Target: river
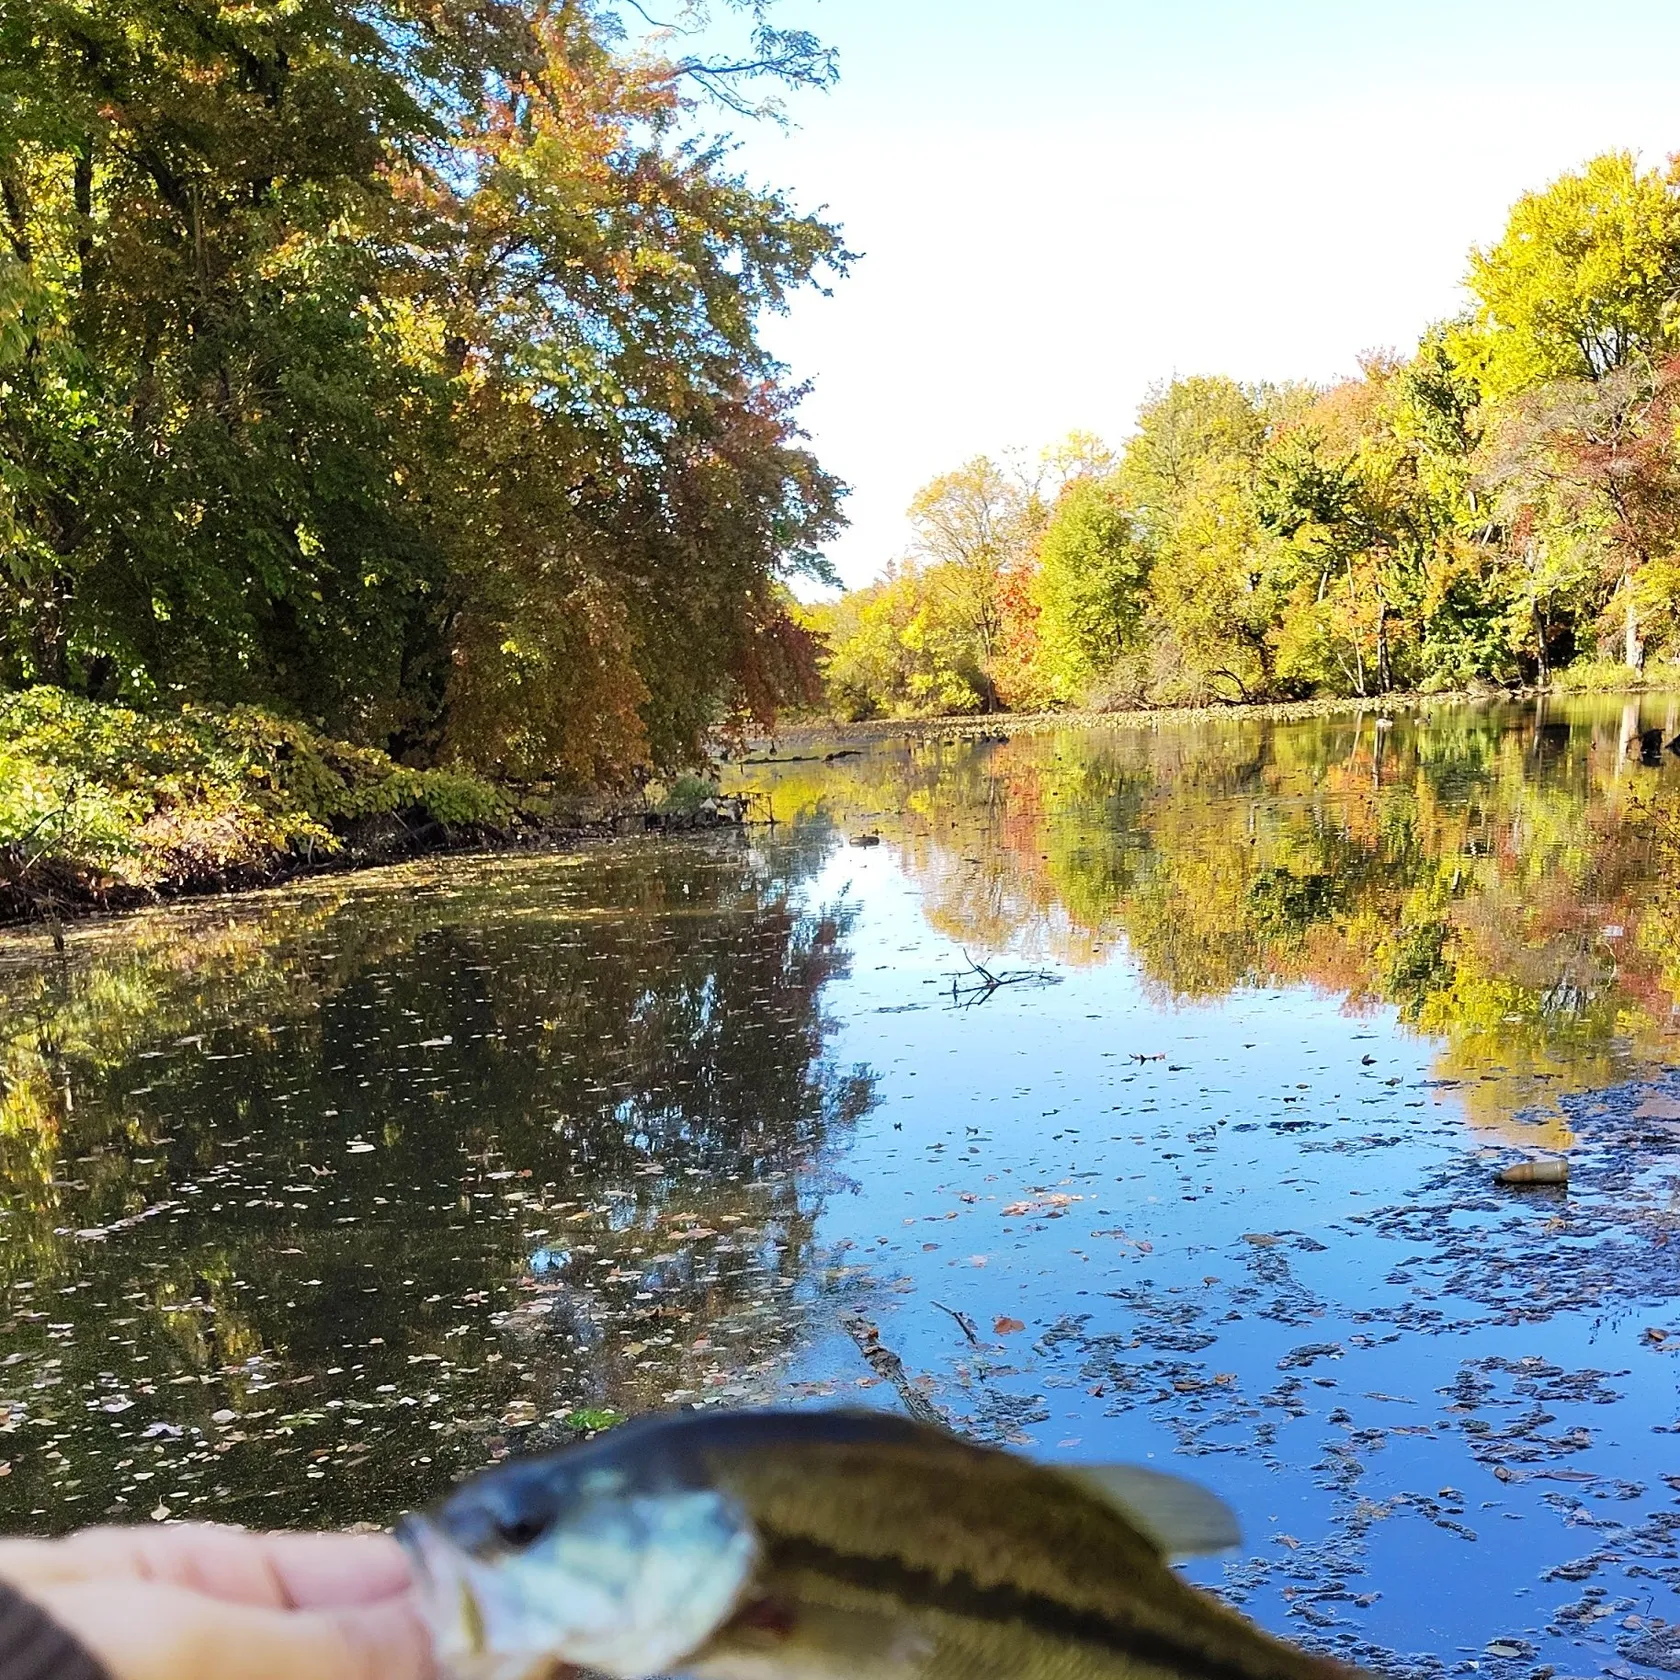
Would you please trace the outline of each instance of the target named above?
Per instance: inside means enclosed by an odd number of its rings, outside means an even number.
[[[1680,733],[1672,699],[1427,706],[1281,723],[1248,717],[974,739],[882,739],[842,758],[747,766],[775,827],[596,847],[569,856],[457,858],[71,927],[62,953],[41,933],[0,938],[0,1520],[42,1533],[103,1519],[214,1518],[272,1525],[383,1523],[479,1464],[662,1404],[902,1404],[858,1349],[869,1324],[956,1428],[1051,1459],[1141,1459],[1197,1477],[1232,1500],[1248,1534],[1242,1553],[1191,1568],[1269,1626],[1394,1674],[1680,1672],[1680,1306],[1680,759],[1640,738]],[[1552,1152],[1569,1157],[1569,1190],[1498,1188],[1501,1165]]]

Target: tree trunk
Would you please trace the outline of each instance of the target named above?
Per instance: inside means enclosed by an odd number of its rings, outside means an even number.
[[[68,610],[72,594],[72,580],[68,572],[56,572],[42,585],[41,598],[37,603],[31,638],[36,681],[63,689],[68,681]]]
[[[76,243],[79,287],[85,298],[91,288],[89,271],[94,248],[93,213],[94,155],[94,138],[89,134],[76,154],[73,170],[73,198],[76,215]]]
[[[1351,640],[1355,666],[1356,693],[1361,698],[1368,696],[1364,661],[1360,643],[1358,604],[1352,563],[1350,556],[1346,562]]]
[[[1639,633],[1639,625],[1631,575],[1624,574],[1622,588],[1625,599],[1624,640],[1624,660],[1628,669],[1636,672],[1642,670],[1644,662],[1644,646]]]

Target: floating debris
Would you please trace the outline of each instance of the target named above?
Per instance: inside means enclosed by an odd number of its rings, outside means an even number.
[[[1497,1183],[1510,1187],[1567,1185],[1569,1178],[1568,1161],[1561,1159],[1540,1159],[1520,1162],[1502,1169],[1497,1175]]]

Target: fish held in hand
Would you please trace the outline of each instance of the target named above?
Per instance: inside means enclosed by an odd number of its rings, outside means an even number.
[[[411,1554],[442,1670],[453,1680],[537,1680],[573,1665],[624,1680],[674,1673],[715,1680],[1330,1680],[1354,1671],[1276,1640],[1172,1572],[1168,1557],[1226,1549],[1240,1539],[1228,1507],[1195,1485],[1153,1471],[1119,1467],[1052,1468],[878,1412],[680,1413],[639,1421],[579,1447],[490,1469],[397,1531]]]

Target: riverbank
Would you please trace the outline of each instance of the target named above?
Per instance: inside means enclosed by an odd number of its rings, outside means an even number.
[[[259,710],[192,708],[161,718],[38,689],[0,697],[0,926],[130,911],[170,900],[258,890],[301,878],[377,867],[431,855],[477,851],[556,850],[627,835],[739,826],[753,819],[750,794],[725,795],[705,776],[610,792],[581,793],[547,784],[506,785],[456,770],[417,770]],[[880,743],[975,742],[1073,729],[1150,730],[1238,718],[1283,722],[1361,713],[1389,719],[1446,706],[1534,699],[1538,691],[1476,691],[1113,712],[1081,711],[796,723],[750,745],[744,764],[836,761]]]
[[[855,722],[802,719],[752,743],[748,762],[770,762],[789,754],[834,757],[811,749],[831,745],[843,751],[885,741],[989,740],[1075,728],[1152,729],[1239,718],[1292,723],[1319,717],[1365,714],[1388,718],[1444,706],[1530,701],[1600,692],[1555,686],[1551,688],[1487,688],[1439,692],[1394,692],[1378,697],[1331,697],[1302,701],[1129,709],[1120,711],[1069,709],[1029,713],[1003,713],[873,719]],[[1623,692],[1629,697],[1680,692],[1675,682],[1629,684]]]
[[[418,770],[257,709],[188,708],[167,718],[82,700],[40,687],[0,698],[0,925],[130,910],[166,900],[256,889],[307,876],[378,866],[447,851],[559,848],[622,833],[689,829],[741,822],[748,812],[700,778],[611,793],[581,794],[546,784],[508,785],[456,770]]]

